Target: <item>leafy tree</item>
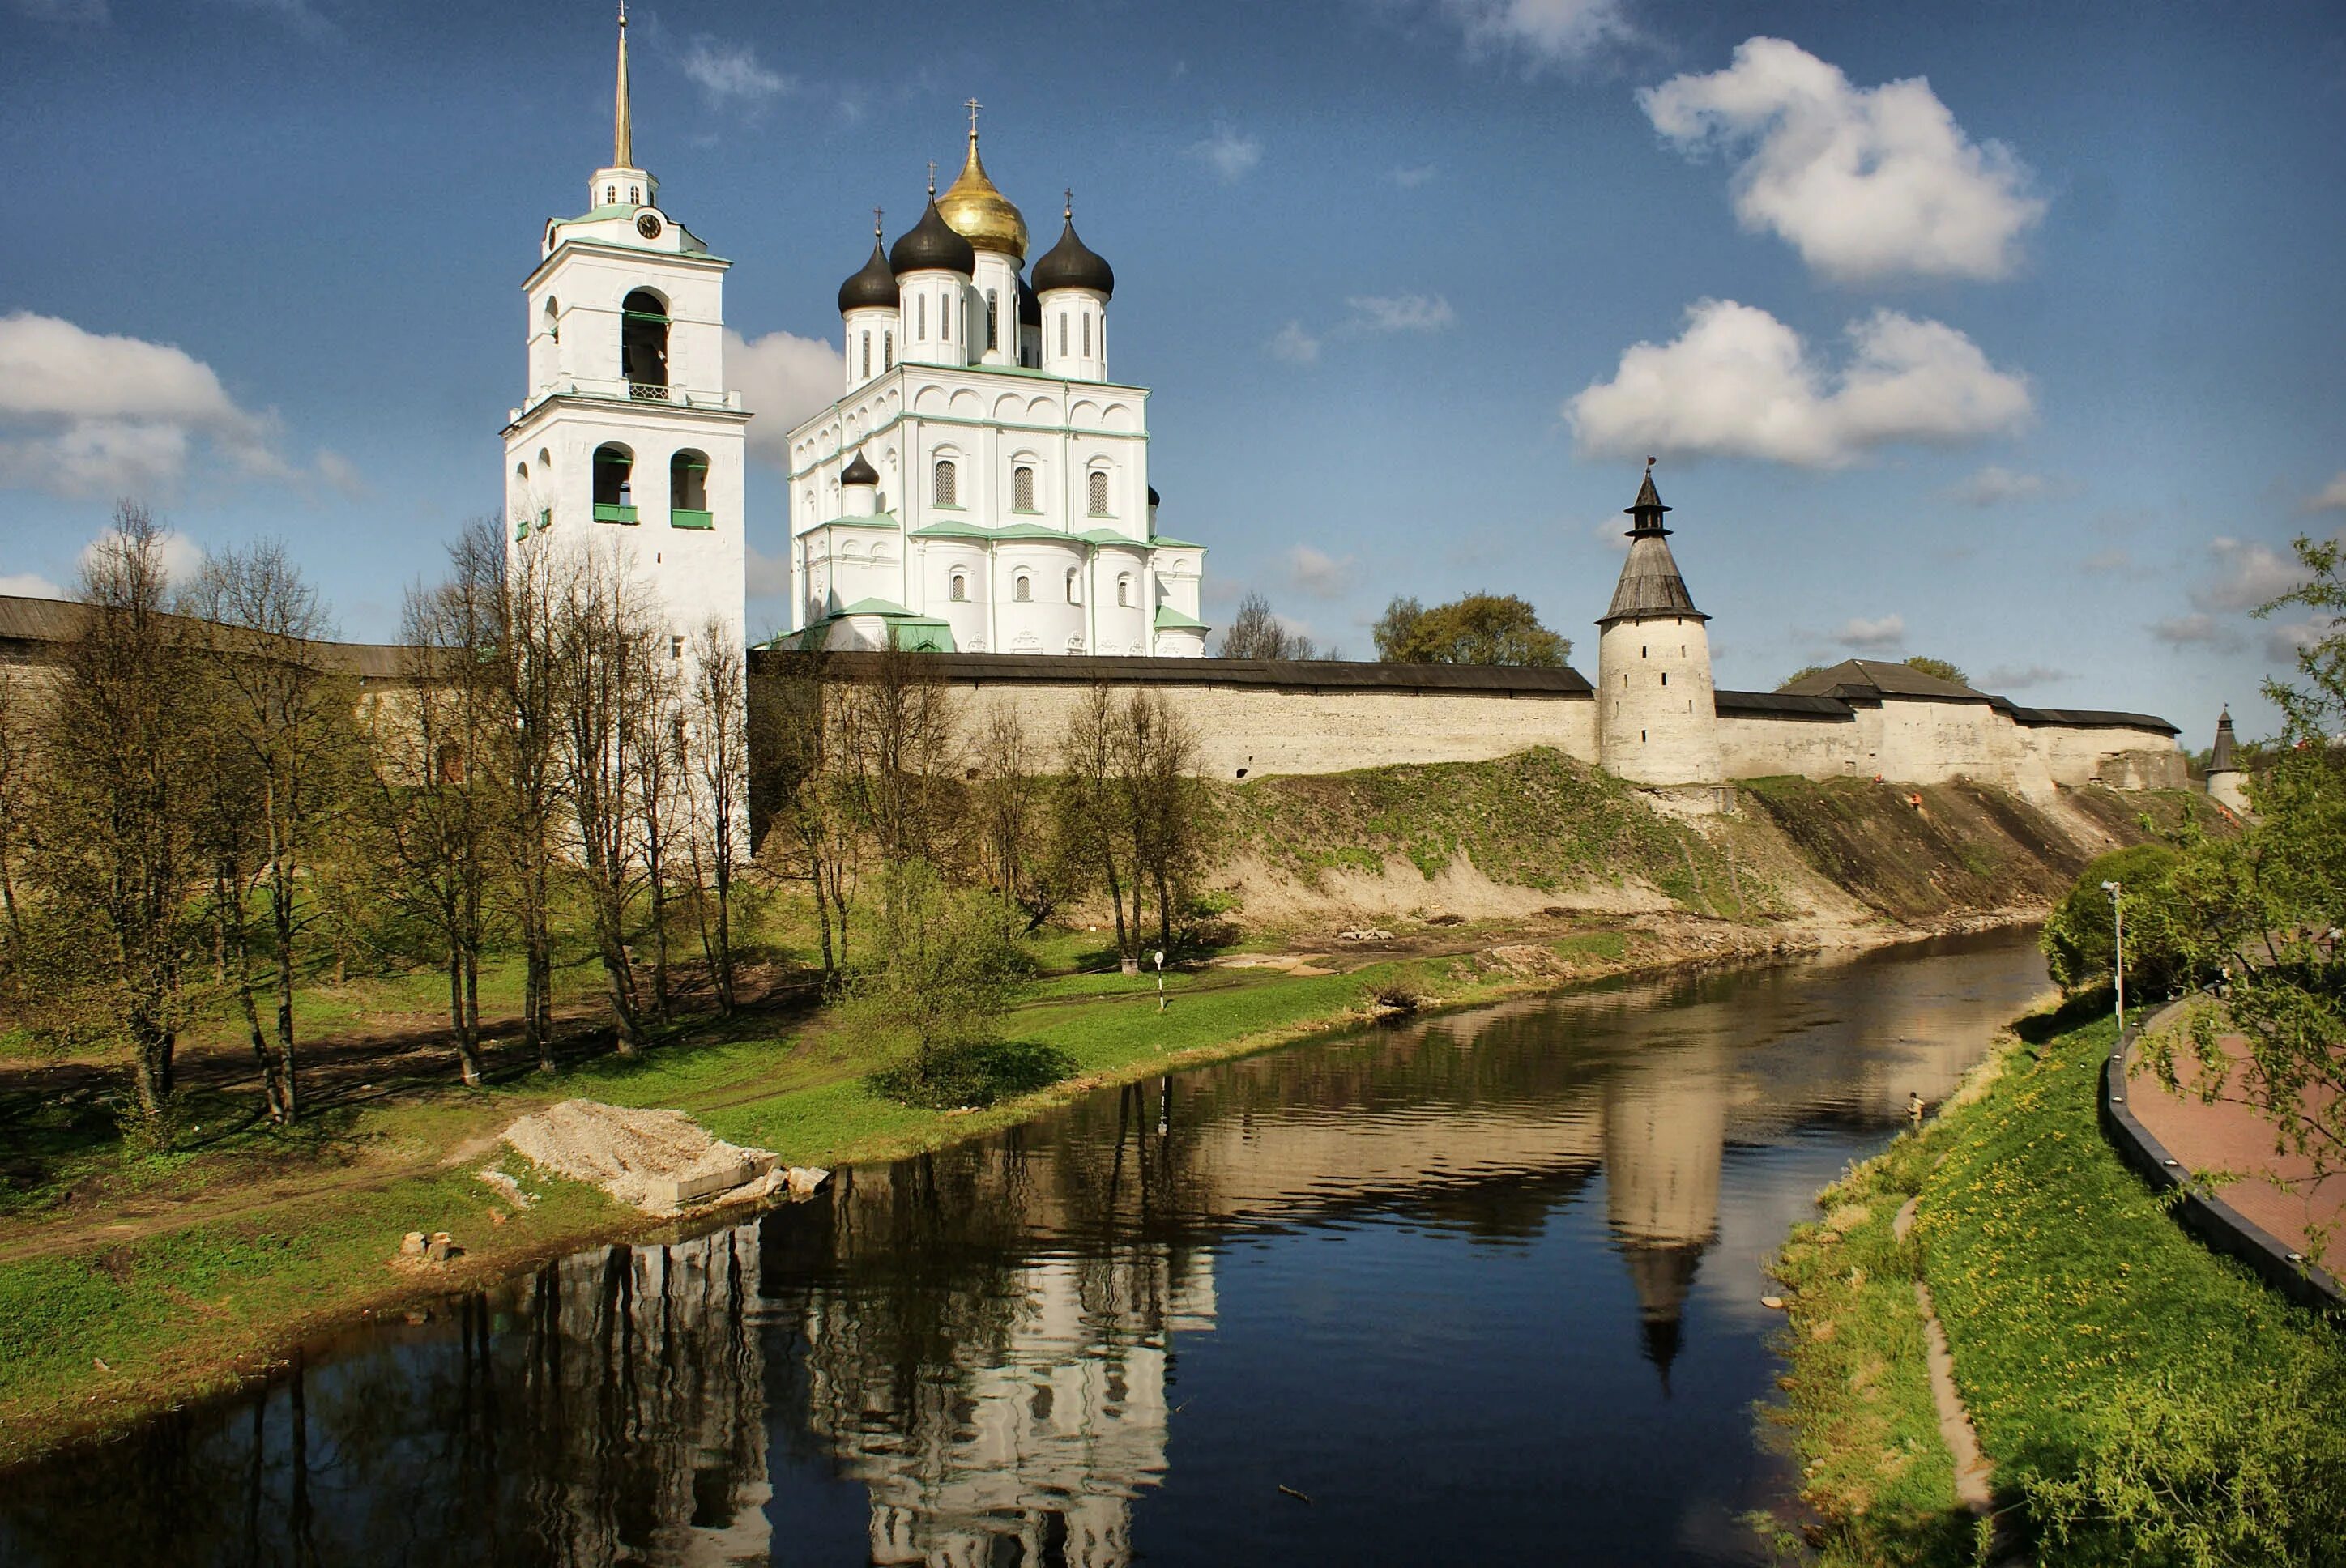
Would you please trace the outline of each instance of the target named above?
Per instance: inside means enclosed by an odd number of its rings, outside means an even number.
[[[1218,651],[1221,657],[1276,660],[1309,660],[1320,656],[1311,638],[1290,631],[1279,622],[1267,598],[1258,591],[1250,591],[1242,599]]]
[[[1822,674],[1826,667],[1812,663],[1797,668],[1782,679],[1776,689],[1780,692],[1812,676]]]
[[[948,1081],[959,1058],[998,1039],[999,1021],[1026,980],[1031,968],[1017,938],[1017,920],[1009,904],[981,891],[953,889],[925,860],[885,864],[879,874],[882,893],[865,960],[853,971],[848,985],[847,1015],[904,1050],[904,1076],[915,1090]]]
[[[1920,673],[1961,686],[1969,687],[1971,683],[1965,672],[1950,661],[1927,656],[1913,656],[1903,661],[1908,667]]]
[[[1518,596],[1474,593],[1430,609],[1421,608],[1414,599],[1394,598],[1373,630],[1381,661],[1553,667],[1564,665],[1572,648],[1568,639],[1540,626],[1534,606]]]
[[[2145,996],[2163,993],[2177,976],[2177,954],[2166,932],[2163,913],[2167,881],[2179,860],[2176,850],[2161,843],[2145,843],[2111,851],[2093,860],[2049,916],[2039,938],[2052,978],[2068,994],[2109,983],[2115,972],[2116,910],[2103,882],[2118,881],[2126,900],[2127,974]]]

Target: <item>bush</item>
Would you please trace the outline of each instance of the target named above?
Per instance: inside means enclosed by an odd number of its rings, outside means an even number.
[[[1025,983],[1032,967],[1019,940],[1019,918],[1010,905],[986,893],[949,888],[927,862],[913,861],[891,868],[879,881],[877,919],[862,949],[869,956],[849,977],[845,1017],[907,1054],[904,1062],[872,1079],[875,1089],[901,1099],[909,1084],[928,1099],[966,1078],[995,1038],[998,1021]],[[952,1098],[952,1105],[976,1102]]]
[[[1070,1075],[1074,1060],[1063,1050],[1033,1042],[996,1042],[946,1047],[931,1052],[922,1072],[916,1060],[901,1061],[871,1074],[866,1082],[875,1094],[919,1108],[944,1110],[990,1105],[997,1099],[1040,1090]]]
[[[2147,842],[2112,851],[2090,862],[2070,891],[2055,906],[2039,939],[2053,979],[2067,995],[2109,982],[2115,973],[2114,908],[2103,882],[2118,881],[2126,891],[2127,974],[2147,994],[2164,993],[2178,977],[2176,956],[2156,915],[2167,881],[2179,859],[2173,849]]]

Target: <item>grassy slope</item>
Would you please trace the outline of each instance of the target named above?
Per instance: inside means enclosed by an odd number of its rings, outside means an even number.
[[[2000,1502],[2021,1499],[2031,1479],[2066,1478],[2110,1443],[2109,1412],[2146,1390],[2181,1397],[2207,1428],[2248,1432],[2280,1389],[2338,1388],[2346,1378],[2346,1339],[2338,1328],[2290,1306],[2184,1234],[2103,1141],[2095,1116],[2097,1069],[2114,1026],[2105,1020],[2044,1036],[2039,1047],[2009,1046],[1976,1104],[1896,1145],[1825,1195],[1829,1204],[1863,1203],[1872,1212],[1842,1245],[1819,1246],[1817,1227],[1799,1229],[1780,1259],[1784,1279],[1797,1288],[1786,1343],[1794,1366],[1790,1400],[1810,1499],[1835,1524],[1835,1562],[1953,1563],[1970,1561],[1968,1522],[1957,1517],[1943,1451],[1899,1467],[1889,1454],[1930,1419],[1911,1283],[1919,1267],[1930,1283],[1954,1353],[1959,1384],[1996,1472]],[[2065,1563],[2161,1561],[2138,1541],[2078,1538],[2053,1552]],[[1906,1247],[1889,1242],[1889,1215],[1919,1192],[1919,1220]],[[1879,1397],[1851,1387],[1859,1366],[1884,1364]],[[1862,1287],[1850,1283],[1853,1265],[1868,1268]]]
[[[1698,831],[1650,809],[1629,785],[1544,747],[1488,762],[1390,766],[1339,774],[1268,778],[1249,785],[1216,787],[1219,842],[1251,849],[1269,863],[1307,882],[1321,871],[1346,868],[1381,874],[1389,855],[1404,857],[1430,880],[1463,852],[1490,881],[1550,891],[1576,884],[1643,880],[1690,910],[1740,919],[1761,911],[1757,896],[1749,906],[1722,857]]]

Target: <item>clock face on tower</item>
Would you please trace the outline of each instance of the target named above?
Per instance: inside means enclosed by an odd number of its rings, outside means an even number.
[[[658,239],[662,230],[662,223],[658,215],[647,211],[638,216],[636,223],[638,232],[647,239]]]

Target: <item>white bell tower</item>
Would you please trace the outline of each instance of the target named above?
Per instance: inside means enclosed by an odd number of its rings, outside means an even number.
[[[661,603],[672,649],[682,653],[712,616],[741,644],[746,600],[745,427],[750,416],[724,381],[721,284],[729,265],[657,206],[658,182],[633,162],[624,2],[620,7],[613,161],[594,174],[585,214],[546,222],[539,262],[525,282],[529,335],[527,394],[504,430],[509,555],[517,561],[530,551],[613,546]]]

